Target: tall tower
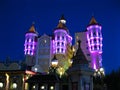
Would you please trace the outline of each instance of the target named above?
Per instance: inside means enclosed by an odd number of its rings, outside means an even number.
[[[91,63],[92,68],[96,69],[100,69],[102,66],[102,33],[101,32],[102,26],[98,23],[97,22],[94,17],[92,17],[90,22],[88,26],[87,27],[87,34],[88,48],[91,54],[91,60],[92,58]]]
[[[69,31],[66,26],[66,21],[63,15],[60,19],[58,24],[54,31],[53,47],[53,53],[56,57],[58,61],[58,65],[57,63],[58,67],[57,65],[58,69],[57,70],[60,75],[61,76],[69,67],[71,63],[71,56],[72,56],[71,52],[70,48],[71,49],[72,42],[72,38],[69,33]],[[70,57],[69,55],[70,55],[71,55]]]
[[[58,23],[57,28],[55,28],[54,33],[54,39],[53,44],[54,42],[53,46],[54,44],[54,51],[55,49],[54,53],[57,54],[58,54],[61,55],[59,54],[65,55],[67,51],[66,52],[67,48],[67,44],[70,44],[71,46],[72,42],[72,38],[69,34],[69,31],[66,26],[66,21],[64,17],[63,15],[59,21],[59,25]]]
[[[37,40],[38,36],[37,31],[36,33],[34,25],[33,23],[29,30],[25,35],[25,39],[24,48],[24,55],[25,53],[26,62],[27,66],[31,66],[30,67],[34,65],[35,63],[36,50],[37,48],[36,49],[37,44]]]

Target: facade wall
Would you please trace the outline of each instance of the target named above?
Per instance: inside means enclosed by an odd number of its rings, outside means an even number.
[[[37,52],[36,59],[37,57],[36,62],[36,64],[40,65],[44,72],[45,70],[45,72],[48,71],[48,69],[50,65],[51,55],[52,57],[51,50],[52,49],[51,42],[52,42],[51,37],[46,35],[42,35],[38,40]],[[37,60],[38,60],[38,61],[37,62]]]

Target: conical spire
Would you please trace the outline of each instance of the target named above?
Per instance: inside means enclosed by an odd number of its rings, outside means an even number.
[[[94,17],[93,15],[92,17],[89,24],[98,24],[95,18]]]
[[[64,17],[64,15],[62,15],[57,26],[57,29],[60,29],[58,28],[66,30],[69,34],[69,32],[66,26],[66,21]]]
[[[81,44],[80,46],[81,42],[79,39],[78,44],[78,49],[75,56],[73,56],[73,65],[80,64],[88,64],[88,62],[81,48]]]
[[[35,33],[36,31],[35,30],[34,23],[32,23],[31,28],[30,26],[29,32],[31,32]]]

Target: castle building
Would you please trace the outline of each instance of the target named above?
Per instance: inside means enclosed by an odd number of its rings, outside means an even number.
[[[102,26],[98,23],[97,22],[94,17],[92,17],[90,22],[84,32],[76,32],[75,35],[75,44],[72,44],[72,37],[67,27],[66,26],[66,19],[62,16],[59,21],[57,26],[53,31],[53,35],[49,35],[43,34],[45,35],[39,35],[35,28],[34,24],[33,23],[29,30],[25,35],[24,52],[25,58],[25,62],[23,61],[22,63],[14,62],[10,63],[8,59],[7,58],[6,63],[0,63],[0,90],[52,90],[93,90],[93,75],[94,71],[98,72],[98,74],[104,71],[102,67],[102,31],[101,33]],[[65,79],[61,77],[65,73],[67,74],[66,81],[65,83],[60,80]],[[60,78],[57,76],[55,76],[59,74]]]
[[[58,25],[57,26],[54,30],[53,32],[54,34],[50,36],[45,34],[41,36],[39,36],[35,29],[34,25],[32,25],[28,32],[25,35],[25,42],[24,47],[25,47],[24,51],[25,53],[26,63],[29,69],[33,69],[33,71],[39,70],[37,68],[39,67],[40,68],[42,72],[48,72],[48,70],[51,64],[51,61],[54,55],[56,55],[57,59],[59,59],[59,65],[61,66],[63,65],[62,60],[68,58],[67,56],[69,56],[66,54],[70,53],[68,51],[68,46],[72,47],[72,38],[69,33],[69,31],[66,26],[65,23],[66,25],[66,21],[64,17],[65,16],[62,16],[59,21]]]
[[[35,29],[34,25],[32,25],[28,32],[25,35],[25,42],[24,46],[25,48],[24,50],[26,59],[26,63],[29,69],[32,69],[33,71],[40,72],[48,72],[49,67],[51,66],[52,60],[55,54],[58,61],[58,67],[63,68],[63,67],[67,69],[64,70],[67,70],[71,64],[72,60],[73,54],[75,54],[78,48],[78,43],[77,43],[80,39],[81,43],[81,46],[82,50],[85,55],[86,58],[89,62],[89,67],[94,68],[92,69],[99,70],[101,67],[102,69],[102,31],[101,33],[102,26],[98,23],[97,22],[93,16],[90,21],[90,22],[84,32],[76,32],[75,35],[75,44],[72,45],[72,35],[71,37],[68,29],[66,26],[66,21],[64,17],[65,16],[62,16],[59,21],[58,25],[57,26],[53,31],[53,35],[47,35],[45,34],[40,36]],[[68,65],[66,67],[66,61]],[[75,52],[74,50],[75,48]]]

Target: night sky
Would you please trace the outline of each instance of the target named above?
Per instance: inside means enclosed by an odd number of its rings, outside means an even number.
[[[67,26],[70,32],[74,39],[74,33],[77,32],[84,31],[89,23],[90,20],[93,14],[97,21],[97,22],[101,24],[102,25],[103,43],[103,68],[104,66],[106,72],[110,72],[111,70],[116,69],[120,66],[120,27],[120,1],[118,0],[0,0],[0,51],[0,60],[5,60],[8,55],[12,60],[19,60],[24,58],[24,44],[25,34],[29,29],[33,21],[34,23],[35,21],[35,25],[37,32],[41,35],[45,33],[51,35],[53,31],[53,30],[57,25],[60,18],[63,13],[67,21]],[[74,45],[74,41],[73,39],[73,43]]]

